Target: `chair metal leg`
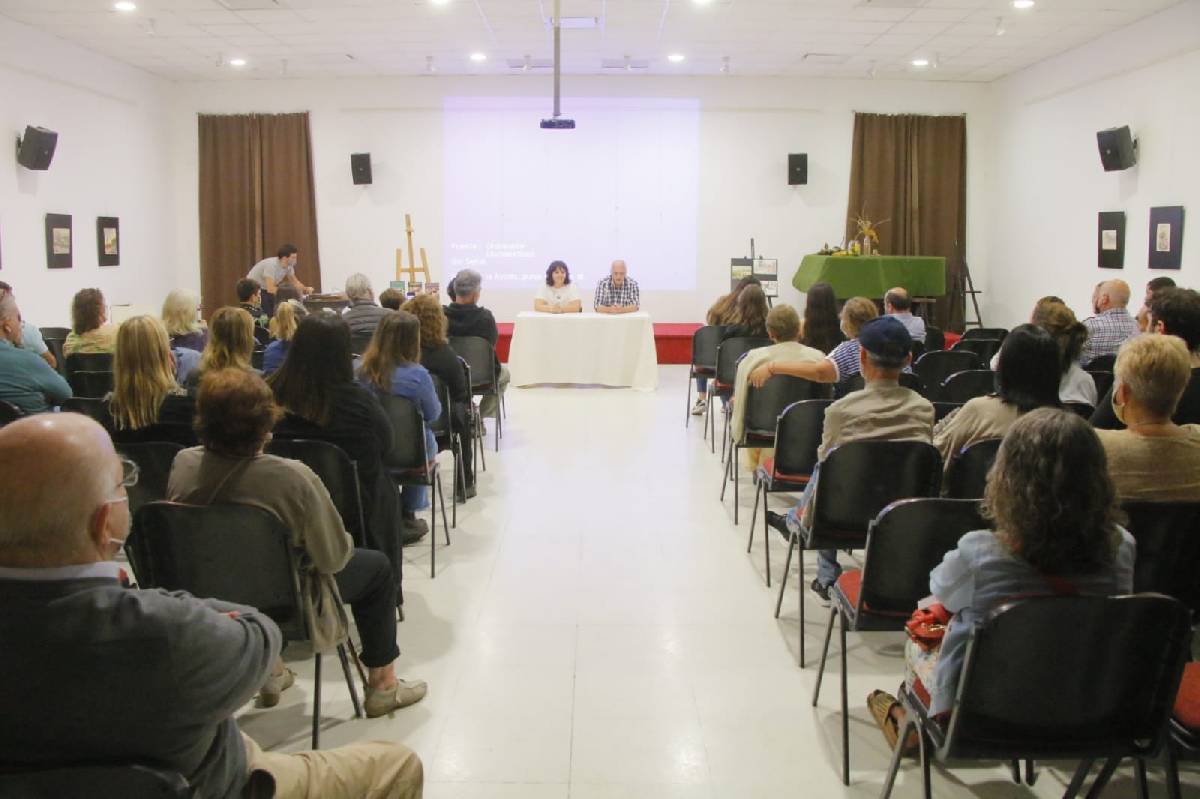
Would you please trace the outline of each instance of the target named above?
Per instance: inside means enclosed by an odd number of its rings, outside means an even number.
[[[1020,760],[1017,758],[1013,758],[1010,762],[1011,776],[1014,783],[1021,784],[1021,773]]]
[[[695,377],[691,369],[689,369],[688,380],[687,394],[685,406],[686,415],[685,420],[685,431],[690,426],[691,406],[692,385]]]
[[[739,447],[735,444],[731,443],[730,462],[730,471],[732,472],[734,488],[734,523],[736,528],[739,522],[739,476],[738,459]]]
[[[729,464],[727,460],[723,465],[722,483],[719,501],[724,502],[726,487],[729,481],[730,476],[729,471]]]
[[[786,588],[786,578],[790,569],[790,565],[793,553],[798,539],[794,533],[789,537],[789,544],[785,560],[784,570],[780,580],[780,584],[774,616],[777,620],[780,615],[783,596]],[[765,513],[764,515],[764,527],[765,525]]]
[[[922,726],[917,724],[919,746],[922,769],[922,774],[924,794],[925,799],[932,799],[931,780],[931,753],[928,751],[931,744]],[[897,742],[897,749],[903,751],[903,741],[906,739],[900,738]]]
[[[1077,796],[1092,768],[1094,761],[1091,759],[1085,759],[1080,762],[1068,785],[1064,794],[1064,799],[1073,799]]]
[[[847,623],[846,615],[839,613],[840,619],[841,671],[841,693],[842,733],[843,783],[847,787],[850,783],[849,730],[848,713],[847,657],[847,645],[846,641]],[[901,748],[903,744],[897,743]]]
[[[805,601],[804,568],[803,557],[801,553],[798,557],[798,569],[799,589],[798,593],[799,609],[799,667],[805,668]]]
[[[1029,786],[1033,786],[1037,779],[1037,774],[1035,768],[1035,761],[1032,759],[1026,759],[1025,764],[1025,783]]]
[[[352,638],[348,635],[346,644],[349,654],[357,672],[364,689],[369,683],[367,676],[357,650],[355,648]],[[398,621],[404,621],[402,608],[397,607]]]
[[[431,561],[430,576],[432,580],[436,577],[436,509],[437,505],[436,498],[431,496],[430,501],[431,520],[430,523]],[[431,492],[435,493],[436,489],[431,486]]]
[[[833,627],[839,611],[835,605],[831,610],[824,639],[824,644],[820,661],[817,678],[814,687],[812,702],[813,707],[817,706],[825,668],[826,664],[829,646],[831,640]]]
[[[501,435],[502,422],[501,421],[501,413],[499,407],[500,398],[497,392],[497,400],[498,404],[497,409],[497,414],[494,421],[495,450],[498,454],[499,448],[499,442]]]
[[[894,749],[888,771],[881,794],[881,799],[889,799],[899,768],[903,755],[904,747],[900,744],[907,739],[910,730],[916,725],[910,713],[906,718],[898,739],[898,744]]]
[[[317,652],[314,656],[314,682],[312,728],[311,737],[311,749],[315,751],[319,749],[319,734],[321,699],[321,654]]]
[[[1145,760],[1139,757],[1135,759],[1135,772],[1138,784],[1139,799],[1149,799],[1149,794],[1146,767]]]
[[[1119,764],[1120,758],[1113,757],[1106,760],[1087,794],[1087,799],[1099,799],[1110,778]],[[1140,799],[1145,799],[1144,793]]]
[[[1168,739],[1164,745],[1166,765],[1166,780],[1167,792],[1169,799],[1182,799],[1178,770],[1178,756],[1174,740],[1168,734]]]
[[[457,530],[457,506],[458,502],[457,495],[457,488],[461,480],[464,490],[464,505],[466,500],[465,493],[466,488],[465,473],[465,468],[462,463],[457,451],[454,455],[454,484],[455,490],[454,499],[452,502],[452,521],[451,526]]]
[[[362,718],[363,714],[358,694],[350,668],[349,659],[344,645],[339,645],[337,649],[343,672],[350,694],[356,718]]]
[[[762,484],[760,483],[755,486],[755,498],[752,513],[747,549],[747,554],[751,553],[755,532],[755,524],[756,520],[760,494],[762,493]]]
[[[771,571],[770,539],[766,513],[767,509],[767,492],[764,485],[762,493],[764,516],[763,514],[764,532],[763,538],[764,544],[764,555],[766,579],[766,585],[770,589],[772,576]],[[751,523],[751,529],[753,532],[754,522],[753,517]],[[786,582],[786,569],[782,579]]]

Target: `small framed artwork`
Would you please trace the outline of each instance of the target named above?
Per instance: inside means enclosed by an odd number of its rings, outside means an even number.
[[[1168,206],[1166,207],[1155,207],[1150,209],[1149,250],[1149,267],[1153,269],[1181,269],[1182,238],[1184,218],[1184,206]]]
[[[1099,268],[1120,269],[1124,266],[1125,228],[1126,216],[1124,212],[1100,212],[1098,216],[1098,264]]]
[[[120,262],[119,219],[115,217],[98,217],[96,222],[98,262],[100,266],[118,266]]]
[[[45,214],[45,230],[47,261],[47,266],[52,269],[71,268],[73,252],[72,219],[71,215],[57,214]]]

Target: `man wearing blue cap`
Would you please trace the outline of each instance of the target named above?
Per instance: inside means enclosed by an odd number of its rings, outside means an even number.
[[[818,449],[818,463],[800,501],[786,516],[772,512],[767,512],[768,522],[788,539],[810,525],[812,501],[817,490],[819,466],[829,452],[839,445],[859,440],[913,440],[931,442],[935,414],[932,404],[914,391],[899,385],[899,375],[911,359],[912,338],[902,322],[886,315],[867,322],[859,332],[860,364],[865,386],[830,405],[826,411],[821,443]],[[817,559],[817,577],[809,587],[824,600],[828,600],[828,590],[841,573],[835,550],[820,550]]]

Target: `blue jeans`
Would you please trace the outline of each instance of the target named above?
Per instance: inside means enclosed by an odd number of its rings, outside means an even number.
[[[406,485],[401,487],[401,500],[403,510],[407,512],[415,512],[426,509],[429,505],[428,492],[428,487],[419,485]]]
[[[706,376],[697,376],[695,379],[697,391],[701,397],[705,395],[707,391],[708,379]]]
[[[815,468],[800,500],[787,514],[787,525],[790,531],[797,535],[802,535],[807,529],[803,521],[804,509],[815,499],[820,463]],[[828,588],[838,579],[842,570],[838,562],[836,549],[824,549],[818,551],[817,560],[817,582],[824,587]]]

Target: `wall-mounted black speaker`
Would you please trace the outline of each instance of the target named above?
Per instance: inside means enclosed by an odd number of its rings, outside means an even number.
[[[1114,171],[1128,169],[1136,164],[1137,156],[1137,146],[1128,126],[1103,130],[1097,133],[1097,140],[1104,171]]]
[[[48,170],[55,151],[58,134],[53,131],[39,127],[27,126],[23,137],[17,140],[17,159],[19,164],[31,170]]]
[[[372,184],[372,170],[370,157],[370,153],[355,153],[351,155],[351,163],[353,182],[356,185],[368,185]]]
[[[808,173],[807,154],[801,153],[799,154],[789,154],[788,159],[788,185],[807,185]]]

